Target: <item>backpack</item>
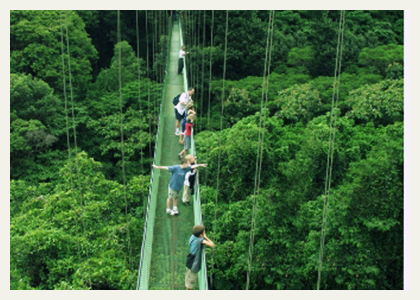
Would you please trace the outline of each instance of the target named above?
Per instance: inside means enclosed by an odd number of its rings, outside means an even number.
[[[179,103],[179,99],[182,94],[183,93],[180,94],[175,97],[174,97],[173,101],[173,105],[175,106]]]

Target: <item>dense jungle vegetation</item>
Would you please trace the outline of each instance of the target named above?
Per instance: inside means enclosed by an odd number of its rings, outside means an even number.
[[[42,11],[10,11],[10,289],[135,289],[159,107],[161,99],[168,38],[168,13],[164,11],[121,11],[121,43],[117,38],[117,11]],[[403,216],[404,58],[404,11],[346,11],[344,42],[338,102],[337,128],[321,289],[403,289]],[[334,77],[339,11],[275,11],[266,122],[250,289],[316,289]],[[197,89],[194,96],[199,116],[195,132],[197,151],[200,161],[210,164],[206,170],[200,171],[202,207],[207,233],[218,246],[207,250],[208,270],[212,289],[245,289],[255,178],[263,78],[269,11],[229,11],[225,83],[223,83],[226,11],[211,11],[183,11],[184,39],[188,51],[187,72],[190,85]],[[126,189],[123,185],[118,55],[120,49],[122,60],[122,118],[124,134]],[[215,213],[219,156],[220,160],[220,181],[216,218]],[[67,50],[70,54],[70,76]]]

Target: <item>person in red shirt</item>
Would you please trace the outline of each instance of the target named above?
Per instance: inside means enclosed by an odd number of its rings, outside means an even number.
[[[193,113],[189,115],[188,115],[187,119],[186,128],[184,135],[184,148],[178,155],[181,160],[183,157],[183,155],[186,155],[188,150],[191,148],[191,130],[194,125],[196,125],[192,122],[195,120],[197,114]]]
[[[181,124],[181,130],[179,134],[179,143],[180,145],[184,145],[184,135],[186,128],[187,116],[193,113],[194,115],[195,113],[195,109],[194,111],[193,103],[189,103],[186,107],[186,111],[185,109],[186,114],[183,115],[185,116]]]

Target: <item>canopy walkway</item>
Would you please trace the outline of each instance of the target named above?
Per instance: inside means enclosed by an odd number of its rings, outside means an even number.
[[[189,250],[188,241],[192,233],[192,227],[196,224],[202,224],[200,193],[197,174],[196,189],[192,206],[184,206],[179,198],[178,204],[179,214],[175,216],[170,216],[165,213],[168,188],[171,173],[165,170],[153,169],[152,173],[144,231],[137,285],[137,290],[166,290],[185,289],[186,258]],[[159,125],[155,146],[154,164],[162,166],[176,165],[180,163],[177,155],[183,148],[178,142],[178,136],[174,135],[174,127],[175,119],[172,101],[174,97],[188,89],[185,66],[183,75],[177,75],[179,50],[182,44],[182,33],[181,24],[175,23],[172,27],[169,42],[166,72],[163,90],[162,102],[160,106]],[[199,274],[198,289],[208,289],[205,253],[203,256],[202,268]],[[192,134],[192,147],[190,153],[195,155],[195,142]]]

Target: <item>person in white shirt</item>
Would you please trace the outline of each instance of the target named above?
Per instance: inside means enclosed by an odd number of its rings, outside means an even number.
[[[179,99],[179,100],[178,104],[174,107],[176,121],[175,122],[175,135],[179,135],[179,130],[180,122],[184,117],[185,112],[187,104],[193,103],[193,101],[191,97],[194,93],[194,88],[190,87],[188,91],[188,95],[187,93],[182,93]]]
[[[184,64],[184,56],[188,54],[188,52],[183,51],[185,50],[185,46],[182,46],[179,52],[178,69],[178,74],[179,76],[182,72]]]

